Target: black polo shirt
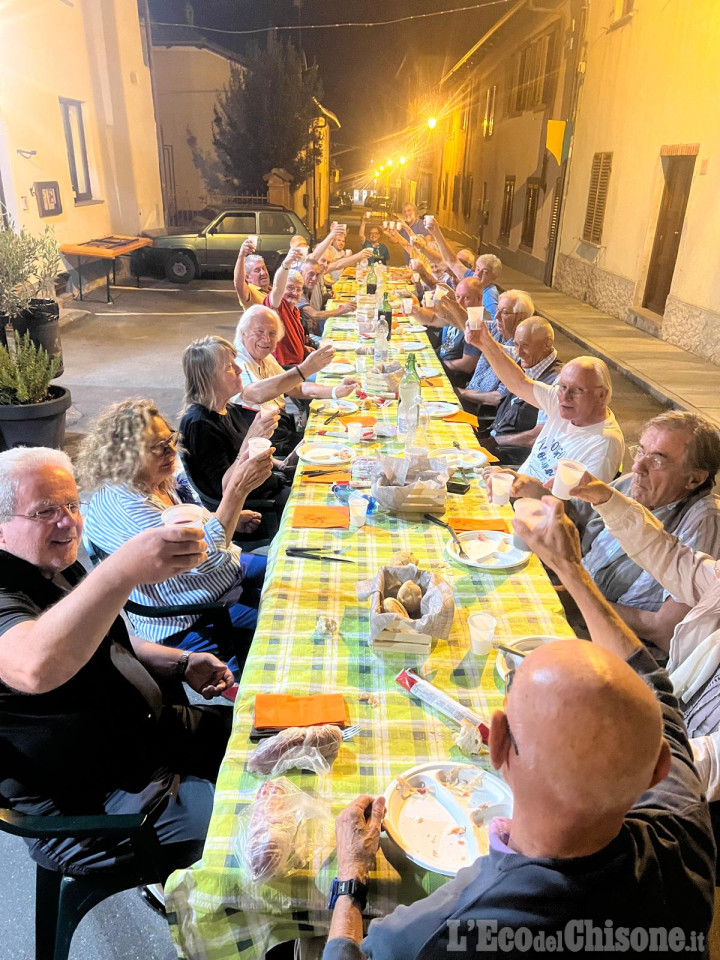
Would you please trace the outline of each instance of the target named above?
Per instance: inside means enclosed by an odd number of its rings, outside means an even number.
[[[46,801],[62,812],[91,812],[95,806],[101,811],[103,797],[115,789],[137,792],[164,770],[162,746],[158,732],[160,696],[154,681],[134,655],[123,620],[118,617],[88,662],[71,679],[47,693],[27,694],[14,690],[0,678],[0,793],[6,802],[28,810]],[[44,577],[37,567],[5,551],[0,551],[0,635],[23,621],[33,620],[63,597],[86,575],[83,566],[76,562],[54,581]]]

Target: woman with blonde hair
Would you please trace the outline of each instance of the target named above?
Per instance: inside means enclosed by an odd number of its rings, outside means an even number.
[[[78,466],[82,487],[93,492],[85,522],[84,538],[106,555],[113,552],[141,531],[163,525],[163,512],[168,508],[194,499],[188,487],[174,475],[178,438],[151,399],[131,399],[110,406],[102,412],[81,447]],[[231,539],[236,528],[252,531],[261,522],[260,514],[242,509],[247,496],[270,476],[272,468],[272,447],[264,455],[251,459],[239,457],[225,484],[222,498],[214,514],[204,510],[202,519],[207,545],[207,559],[198,567],[157,584],[141,584],[134,589],[129,598],[142,605],[168,606],[196,602],[226,601],[234,633],[235,650],[244,661],[249,631],[254,630],[266,562],[264,557],[243,555]],[[190,651],[219,652],[213,617],[192,615],[151,618],[132,613],[130,619],[137,637]],[[228,664],[237,677],[240,668],[234,656]]]

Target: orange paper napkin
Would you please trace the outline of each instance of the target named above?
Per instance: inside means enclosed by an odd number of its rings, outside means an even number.
[[[336,528],[349,529],[349,508],[341,506],[301,505],[294,508],[292,524],[293,528]]]
[[[477,417],[463,410],[461,410],[442,418],[445,422],[456,423],[467,423],[474,427],[478,427],[478,421]]]
[[[344,471],[334,471],[315,476],[309,476],[306,472],[301,475],[302,482],[309,483],[329,484],[338,483],[349,483],[351,478],[350,472]]]
[[[448,521],[456,533],[472,531],[494,531],[506,533],[510,533],[510,527],[507,520],[500,518],[490,518],[484,519],[468,517],[453,517]]]
[[[444,380],[439,376],[437,377],[424,377],[420,380],[422,385],[426,385],[432,387],[439,387],[443,386]]]
[[[302,727],[329,723],[346,726],[348,717],[345,702],[342,694],[319,694],[307,696],[298,696],[283,694],[257,693],[255,701],[254,725],[256,729],[297,727]]]
[[[347,416],[343,416],[338,418],[343,424],[354,423],[361,423],[363,426],[368,427],[374,426],[377,422],[377,418],[370,416],[352,414]]]
[[[499,459],[485,448],[480,445],[480,450],[487,458],[487,463],[494,463],[499,462]]]

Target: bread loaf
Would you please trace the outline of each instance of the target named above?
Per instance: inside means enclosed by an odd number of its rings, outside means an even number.
[[[339,727],[333,724],[325,724],[305,728],[293,727],[284,730],[260,744],[248,761],[248,771],[252,773],[266,774],[270,773],[278,774],[291,769],[311,770],[317,773],[327,772],[337,756],[342,740],[342,733]]]

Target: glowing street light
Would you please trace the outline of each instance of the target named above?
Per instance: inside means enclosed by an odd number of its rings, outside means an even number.
[[[380,170],[375,170],[374,172],[374,176],[376,179],[380,177]]]
[[[404,165],[406,162],[406,158],[403,156],[401,156],[399,160],[400,165]]]
[[[437,118],[433,116],[432,116],[428,118],[427,122],[428,126],[431,130],[435,128],[437,123]]]
[[[384,169],[384,165],[380,165],[379,169],[381,173]]]
[[[391,158],[389,158],[387,162],[387,167],[390,168],[393,166],[393,159]]]

